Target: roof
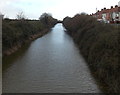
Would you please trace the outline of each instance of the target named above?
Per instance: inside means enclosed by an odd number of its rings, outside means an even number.
[[[116,12],[120,12],[120,7],[118,7],[117,5],[113,8],[111,5],[111,9],[105,9],[107,8],[101,9],[101,11],[98,10],[96,13],[92,14],[92,16],[96,15],[100,15],[104,13],[111,13]]]

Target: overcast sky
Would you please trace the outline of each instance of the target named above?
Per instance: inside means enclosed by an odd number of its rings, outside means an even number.
[[[102,10],[100,9],[105,7],[108,8],[110,8],[112,6],[118,5],[118,3],[120,0],[0,0],[0,12],[6,16],[10,18],[16,18],[16,14],[17,14],[22,11],[23,11],[27,18],[34,19],[38,19],[41,14],[45,12],[50,13],[51,13],[53,17],[58,19],[62,19],[67,16],[70,16],[71,17],[78,13],[85,12],[89,14],[96,12],[96,7],[98,10]]]

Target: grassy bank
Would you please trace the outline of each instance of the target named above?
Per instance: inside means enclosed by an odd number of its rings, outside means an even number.
[[[120,46],[120,26],[111,25],[99,22],[96,21],[96,19],[87,15],[81,14],[82,15],[78,14],[73,17],[74,18],[67,17],[63,20],[63,24],[64,26],[67,30],[66,32],[73,37],[73,38],[75,42],[78,46],[82,55],[83,55],[88,64],[94,77],[95,77],[98,82],[100,87],[104,92],[113,93],[120,93],[120,64],[119,60],[120,56],[120,50],[119,52]]]
[[[37,20],[29,20],[21,19],[19,20],[15,19],[17,20],[8,19],[4,19],[2,25],[3,29],[2,27],[2,46],[3,56],[5,55],[9,55],[17,50],[27,42],[33,40],[38,37],[40,37],[47,33],[51,28],[52,27],[57,23],[57,20],[51,17],[46,19],[47,22],[44,22],[45,17],[41,18],[43,19]]]

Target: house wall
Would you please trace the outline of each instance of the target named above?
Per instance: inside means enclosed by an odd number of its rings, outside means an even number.
[[[116,17],[116,12],[113,12],[112,14],[112,18],[115,19]]]
[[[106,13],[106,19],[109,20],[110,20],[110,13]]]

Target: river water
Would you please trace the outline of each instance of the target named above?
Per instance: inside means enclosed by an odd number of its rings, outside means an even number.
[[[86,63],[83,58],[80,54],[71,37],[67,35],[64,31],[62,24],[57,24],[50,32],[41,38],[39,38],[34,41],[28,45],[25,46],[14,54],[10,56],[3,59],[4,68],[3,71],[3,93],[94,93],[99,93],[100,91],[97,86],[92,76],[91,75]]]

